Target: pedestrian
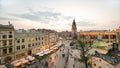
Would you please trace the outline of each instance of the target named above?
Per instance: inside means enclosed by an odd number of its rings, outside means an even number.
[[[41,60],[39,60],[40,65],[41,64]]]
[[[38,68],[37,63],[34,68]]]
[[[66,66],[63,67],[66,68]]]
[[[48,66],[48,62],[46,60],[45,65],[47,68]]]
[[[73,68],[75,67],[74,63],[73,65]]]

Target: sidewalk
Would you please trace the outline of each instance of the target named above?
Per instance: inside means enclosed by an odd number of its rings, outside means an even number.
[[[79,58],[80,58],[80,51],[73,49],[70,48],[69,60],[68,63],[67,68],[85,68],[85,64],[76,60],[75,62],[74,57]]]

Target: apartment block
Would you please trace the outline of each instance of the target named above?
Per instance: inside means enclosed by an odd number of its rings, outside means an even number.
[[[15,60],[19,60],[19,59],[27,57],[29,55],[34,55],[39,52],[46,49],[50,48],[50,47],[55,45],[58,41],[59,40],[58,38],[58,34],[57,32],[53,30],[43,29],[30,29],[26,30],[22,29],[15,30],[13,25],[9,23],[9,25],[0,25],[0,64],[4,64],[4,63],[13,61]]]
[[[1,25],[0,23],[0,64],[3,63],[8,62],[14,60],[14,29],[13,25],[9,23],[9,25]]]

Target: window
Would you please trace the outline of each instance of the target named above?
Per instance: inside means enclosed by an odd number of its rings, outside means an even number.
[[[93,65],[96,66],[96,64]]]
[[[37,37],[36,40],[37,42]]]
[[[101,68],[101,66],[98,67]]]
[[[0,38],[1,40],[1,36],[0,34]]]
[[[43,36],[42,39],[43,41]]]
[[[5,39],[7,38],[7,35],[3,35],[2,38]]]
[[[5,40],[3,40],[3,46],[6,46],[7,45],[7,41]]]
[[[20,46],[17,46],[17,50],[20,50]]]
[[[0,40],[0,46],[1,48],[1,44],[2,44]],[[1,53],[1,52],[0,51],[0,53]]]
[[[34,44],[37,46],[37,43]]]
[[[25,49],[25,45],[22,45],[22,49]]]
[[[7,48],[3,48],[3,55],[7,54]]]
[[[22,39],[22,43],[26,42],[24,41],[26,40]]]
[[[28,44],[28,47],[31,47],[31,44]]]
[[[40,41],[40,36],[39,39]]]
[[[43,41],[42,44],[43,46]]]
[[[12,47],[9,48],[9,53],[12,53]]]
[[[9,40],[9,45],[12,45],[12,40]]]
[[[19,40],[18,38],[17,43],[20,43],[20,39]]]
[[[14,36],[10,35],[9,34],[9,38],[12,38]]]
[[[40,42],[38,42],[38,45],[40,45]]]
[[[32,39],[28,38],[28,42],[31,42],[31,40]]]
[[[34,46],[34,43],[31,45]]]
[[[9,34],[12,34],[12,31],[10,31]]]

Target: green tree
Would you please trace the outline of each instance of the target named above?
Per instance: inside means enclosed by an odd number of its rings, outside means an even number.
[[[82,60],[85,64],[86,68],[88,68],[88,61],[89,59],[88,52],[91,48],[91,46],[90,45],[86,45],[88,44],[81,41],[82,40],[77,40],[77,45],[76,43],[77,49],[81,50],[81,56],[80,54],[81,58],[81,62]]]
[[[70,46],[72,46],[73,48],[73,46],[77,49],[81,51],[81,55],[79,56],[82,58],[78,59],[78,60],[85,63],[86,68],[88,68],[88,65],[91,65],[92,68],[92,62],[90,57],[91,57],[88,53],[88,52],[92,47],[91,48],[91,43],[90,42],[86,42],[86,37],[84,35],[79,38],[82,38],[78,40],[77,36],[76,35],[76,39],[71,42]]]

